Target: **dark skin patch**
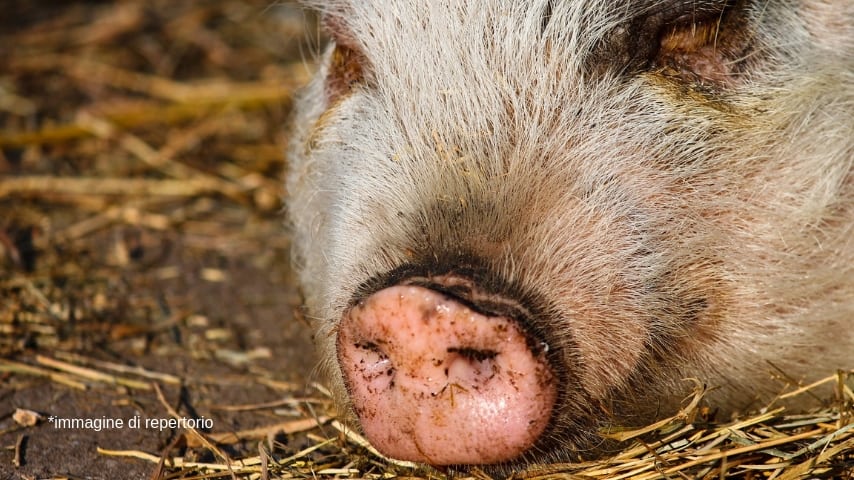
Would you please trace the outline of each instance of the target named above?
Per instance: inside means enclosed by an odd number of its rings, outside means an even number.
[[[745,62],[752,45],[750,31],[744,13],[748,0],[700,0],[688,2],[678,0],[648,1],[634,1],[628,7],[614,1],[613,9],[629,8],[636,13],[625,22],[606,33],[596,48],[590,52],[587,62],[589,72],[595,76],[611,70],[627,76],[652,71],[688,84],[708,86],[714,88],[726,88],[737,84],[746,68]]]
[[[624,0],[611,3],[615,11],[630,11],[634,13],[625,22],[606,33],[595,50],[591,52],[588,62],[590,72],[600,74],[609,69],[631,74],[649,69],[658,52],[659,39],[665,30],[673,25],[694,22],[704,19],[717,17],[727,6],[727,1],[713,0],[700,0],[689,2],[678,0]]]
[[[727,87],[737,85],[742,68],[743,58],[750,47],[750,34],[743,16],[738,15],[744,1],[726,7],[718,14],[713,16],[706,15],[669,25],[660,34],[659,49],[653,61],[653,68],[687,83],[694,83],[716,87]]]

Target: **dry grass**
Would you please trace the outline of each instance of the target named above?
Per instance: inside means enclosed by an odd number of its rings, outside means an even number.
[[[823,384],[834,384],[835,394],[831,406],[820,411],[794,414],[772,405],[754,414],[728,422],[708,422],[708,408],[702,404],[705,389],[699,384],[685,407],[675,415],[642,429],[611,432],[602,436],[624,441],[624,450],[609,458],[572,464],[536,465],[514,475],[516,479],[562,478],[573,479],[609,479],[744,478],[789,480],[804,478],[852,478],[854,474],[854,372],[840,372],[816,383],[791,390],[782,396],[808,395]],[[151,478],[279,478],[330,477],[388,478],[394,476],[425,478],[444,478],[448,473],[382,457],[358,434],[331,417],[332,407],[328,394],[321,386],[314,386],[318,396],[311,398],[285,397],[278,401],[261,404],[227,405],[219,408],[245,412],[294,404],[307,406],[304,417],[270,424],[248,430],[205,433],[190,427],[181,430],[169,449],[159,454],[135,450],[97,449],[101,455],[128,457],[150,462],[157,469]],[[72,354],[61,354],[62,359],[36,356],[39,367],[8,361],[0,361],[0,371],[29,375],[48,376],[52,381],[77,388],[91,388],[93,382],[155,391],[164,410],[174,419],[183,418],[164,397],[158,383],[194,382],[173,375],[99,361]],[[180,445],[205,448],[213,454],[215,461],[199,462],[171,452]],[[257,453],[239,458],[231,458],[221,447],[239,442],[255,445]],[[305,433],[310,445],[294,453],[276,438]],[[456,473],[458,477],[489,478],[476,469],[466,474]]]

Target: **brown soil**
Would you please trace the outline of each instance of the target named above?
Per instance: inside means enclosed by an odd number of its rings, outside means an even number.
[[[0,16],[0,447],[0,478],[147,478],[159,475],[156,462],[99,453],[97,448],[183,456],[185,460],[221,461],[207,449],[189,446],[183,429],[129,428],[130,418],[171,419],[149,383],[158,382],[165,398],[181,417],[211,420],[207,433],[229,432],[282,423],[328,409],[326,398],[310,388],[313,353],[310,334],[298,314],[299,297],[289,268],[288,243],[281,206],[285,132],[292,93],[311,73],[301,60],[318,47],[312,19],[292,4],[261,1],[207,1],[185,2],[131,0],[87,2],[16,2]],[[50,420],[51,416],[67,419],[123,419],[123,429],[69,428]],[[120,372],[93,359],[173,375],[177,383]],[[279,455],[305,448],[307,440],[271,431]],[[220,447],[223,454],[233,458],[257,452],[261,438]],[[44,417],[34,426],[21,426],[12,419],[16,409],[29,409]],[[106,378],[67,370],[84,366]],[[129,385],[115,385],[110,376],[136,380]]]

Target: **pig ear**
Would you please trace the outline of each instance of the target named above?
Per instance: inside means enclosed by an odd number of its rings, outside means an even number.
[[[332,40],[334,46],[331,55],[328,75],[326,79],[326,94],[328,102],[333,103],[350,94],[354,88],[365,83],[365,69],[367,65],[367,59],[358,41],[344,22],[339,16],[328,14],[322,18],[322,27]]]

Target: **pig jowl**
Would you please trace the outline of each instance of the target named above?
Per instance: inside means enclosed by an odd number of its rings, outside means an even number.
[[[322,57],[318,73],[299,100],[289,151],[288,204],[294,237],[294,259],[326,373],[342,407],[378,449],[391,457],[440,465],[498,464],[510,468],[529,461],[568,460],[593,455],[602,443],[596,432],[611,425],[642,424],[672,411],[692,388],[683,378],[696,377],[716,388],[707,399],[723,413],[765,404],[784,386],[769,373],[776,369],[801,382],[854,364],[854,7],[848,2],[655,2],[442,0],[434,2],[315,1],[332,41]]]

